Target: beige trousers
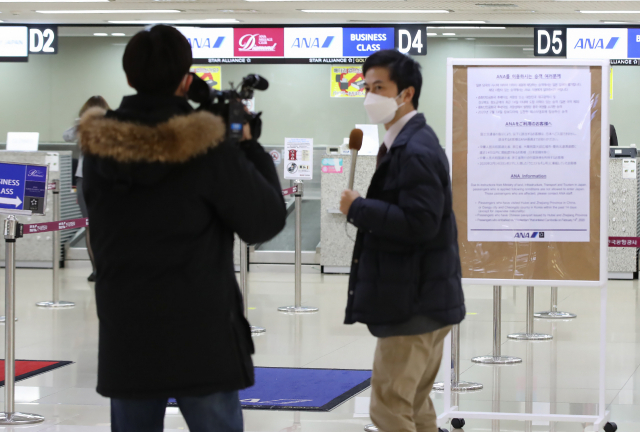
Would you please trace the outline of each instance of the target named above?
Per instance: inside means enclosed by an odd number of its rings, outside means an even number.
[[[376,348],[371,382],[372,392],[370,411],[371,419],[381,432],[439,432],[436,422],[437,416],[429,395],[440,366],[443,350],[443,342],[451,327],[451,325],[436,331],[414,336],[397,336],[378,339]]]

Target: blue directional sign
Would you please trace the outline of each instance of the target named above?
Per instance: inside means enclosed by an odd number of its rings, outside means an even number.
[[[44,215],[45,205],[47,190],[47,181],[48,177],[47,166],[41,165],[28,165],[12,163],[0,163],[0,208],[3,213],[8,213],[12,210],[18,213],[24,213],[29,210],[33,214],[39,214]]]

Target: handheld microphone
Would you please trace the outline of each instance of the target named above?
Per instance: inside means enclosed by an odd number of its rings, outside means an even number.
[[[349,148],[351,151],[351,166],[348,187],[349,190],[353,190],[357,157],[358,153],[362,146],[363,140],[363,131],[360,129],[353,129],[350,134],[349,139]]]

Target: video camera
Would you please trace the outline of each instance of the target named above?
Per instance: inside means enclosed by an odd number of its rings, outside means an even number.
[[[223,118],[227,126],[227,138],[235,142],[241,141],[243,134],[243,126],[248,122],[253,139],[258,139],[261,133],[262,122],[261,117],[262,113],[245,112],[245,106],[242,101],[253,98],[254,90],[266,90],[269,84],[267,80],[256,74],[251,74],[244,77],[241,84],[234,89],[231,82],[231,90],[222,91],[211,89],[207,83],[192,72],[193,81],[189,89],[188,98],[200,104],[199,110],[206,110]]]

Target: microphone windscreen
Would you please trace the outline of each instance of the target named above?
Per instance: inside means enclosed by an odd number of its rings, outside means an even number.
[[[363,140],[363,131],[360,129],[353,129],[350,134],[349,139],[349,149],[352,150],[360,150],[362,146]]]

